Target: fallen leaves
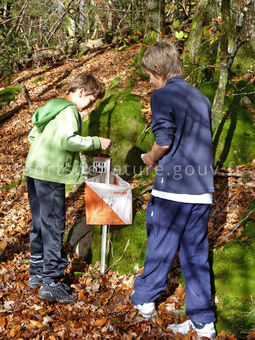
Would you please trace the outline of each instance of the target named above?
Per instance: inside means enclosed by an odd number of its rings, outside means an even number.
[[[214,199],[208,225],[208,229],[210,244],[214,247],[219,247],[234,238],[241,235],[244,227],[240,221],[248,205],[255,197],[255,188],[249,184],[254,183],[255,173],[255,168],[248,166],[240,166],[233,170],[229,169],[225,177],[217,176],[217,172],[215,178],[215,186],[216,190],[214,194]],[[232,172],[234,176],[230,176]],[[249,172],[249,176],[245,175]]]
[[[0,337],[25,338],[67,339],[71,338],[102,339],[130,339],[134,338],[171,339],[171,332],[167,328],[168,323],[183,322],[182,312],[178,310],[185,298],[185,290],[179,285],[170,297],[159,304],[158,311],[158,317],[155,322],[144,320],[130,302],[130,296],[132,289],[135,275],[126,275],[122,278],[112,271],[102,276],[95,276],[99,269],[99,264],[87,266],[86,271],[82,276],[75,277],[75,281],[72,285],[78,293],[78,300],[68,305],[52,304],[38,300],[36,296],[39,289],[33,290],[27,286],[28,274],[23,271],[25,264],[21,269],[21,276],[15,280],[15,272],[10,268],[19,268],[20,255],[16,255],[7,271],[11,275],[2,280],[1,285],[4,289],[3,307],[1,311],[2,315],[0,319]],[[196,335],[191,332],[187,335],[174,337],[172,339],[195,339]],[[74,280],[71,266],[67,269],[65,280]]]
[[[174,262],[166,293],[159,302],[158,311],[159,315],[155,323],[144,320],[130,302],[133,284],[136,275],[127,275],[120,277],[112,271],[99,277],[99,265],[91,266],[84,264],[81,269],[74,263],[67,269],[66,278],[78,294],[78,299],[71,305],[48,304],[36,298],[38,290],[32,290],[27,287],[29,255],[29,233],[31,222],[26,186],[22,181],[25,161],[29,146],[27,136],[31,126],[31,112],[27,109],[23,109],[2,125],[0,135],[1,139],[0,154],[0,202],[1,206],[0,239],[0,289],[0,338],[33,339],[47,339],[54,340],[75,338],[80,339],[179,339],[193,340],[198,337],[190,332],[186,335],[173,335],[167,328],[168,323],[184,322],[182,308],[185,297],[185,290],[179,284],[180,266]],[[230,172],[227,177],[216,177],[216,190],[209,225],[209,235],[212,246],[223,245],[242,231],[242,225],[235,228],[249,201],[254,198],[254,188],[251,184],[254,179],[254,168],[240,167],[234,171],[241,176],[231,176]],[[68,81],[82,70],[92,72],[107,84],[116,76],[126,71],[127,63],[131,64],[141,46],[134,45],[125,54],[112,49],[87,61],[82,67],[73,70],[68,77],[63,88],[57,90],[50,86],[58,76],[74,67],[75,62],[70,61],[52,70],[24,71],[12,79],[13,84],[20,79],[25,79],[31,97],[35,98],[49,86],[49,91],[35,101],[37,107],[54,97],[64,95]],[[67,208],[67,227],[72,226],[75,220],[84,214],[83,190],[79,192],[73,191],[68,193],[66,202]],[[138,80],[133,93],[142,96],[143,113],[148,122],[152,121],[149,103],[151,90],[147,81]],[[40,71],[44,72],[44,81],[40,86],[32,80]],[[147,190],[142,195],[143,208],[146,208],[150,195]],[[138,188],[149,183],[140,183],[134,178],[131,188]],[[235,339],[222,331],[216,339]],[[20,96],[11,108],[22,103],[24,99]],[[244,183],[242,175],[248,171],[249,175]],[[81,272],[80,276],[72,274],[77,270]],[[113,58],[118,58],[118,63],[112,63]],[[128,82],[128,72],[124,82]],[[244,236],[242,242],[248,241]],[[10,187],[15,182],[16,186]]]

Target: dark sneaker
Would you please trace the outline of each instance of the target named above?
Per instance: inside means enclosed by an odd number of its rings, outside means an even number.
[[[42,300],[46,300],[50,302],[57,302],[65,304],[73,302],[73,301],[76,297],[75,295],[71,295],[66,291],[71,289],[66,285],[60,282],[56,283],[53,282],[48,284],[43,283],[43,284],[40,289],[37,297]]]
[[[39,287],[42,283],[42,276],[40,275],[32,275],[29,277],[28,284],[29,287],[34,289]]]

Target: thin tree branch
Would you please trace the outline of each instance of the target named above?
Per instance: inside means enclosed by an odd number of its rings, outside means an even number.
[[[27,6],[28,2],[28,0],[26,0],[17,16],[15,22],[11,28],[8,32],[6,36],[7,39],[18,25],[19,23],[19,22],[22,18],[24,16],[24,12]],[[5,40],[1,45],[2,48],[5,44]]]
[[[106,269],[105,273],[107,273],[110,269],[111,268],[121,261],[122,260],[125,253],[129,245],[130,241],[129,238],[128,240],[121,256],[118,260],[117,260],[111,265]]]
[[[232,236],[235,231],[245,222],[246,222],[255,211],[255,209],[254,209],[250,211],[249,214],[236,224],[234,228],[232,229],[230,233],[225,236],[224,236],[219,240],[224,240],[230,238],[228,237]]]

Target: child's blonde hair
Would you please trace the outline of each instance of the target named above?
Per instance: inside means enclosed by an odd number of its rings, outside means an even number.
[[[160,76],[162,76],[164,80],[166,80],[171,77],[175,76],[182,75],[182,68],[179,53],[176,48],[173,44],[166,41],[162,41],[154,44],[147,49],[142,59],[142,66],[144,70],[151,73],[156,76],[159,74],[155,65],[159,66],[161,72]]]
[[[69,86],[68,93],[74,92],[78,89],[79,89],[83,88],[85,91],[87,95],[94,95],[97,99],[105,97],[104,96],[105,92],[105,88],[104,84],[99,81],[96,77],[89,73],[81,73],[73,79]]]

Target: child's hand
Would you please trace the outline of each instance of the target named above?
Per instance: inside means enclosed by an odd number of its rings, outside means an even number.
[[[151,166],[155,165],[156,162],[153,160],[150,154],[150,152],[147,153],[142,155],[141,156],[142,160],[146,165]]]
[[[104,150],[108,149],[111,145],[111,140],[106,138],[100,137],[99,138],[100,143],[100,147],[103,151]]]

